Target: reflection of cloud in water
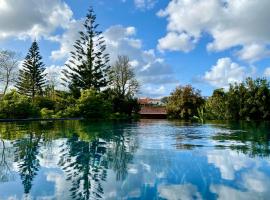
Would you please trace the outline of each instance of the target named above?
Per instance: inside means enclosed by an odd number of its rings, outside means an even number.
[[[238,185],[240,189],[238,189],[228,186],[224,185],[212,184],[210,187],[211,192],[216,193],[218,198],[216,199],[225,200],[243,200],[264,199],[269,199],[270,193],[270,177],[266,174],[264,172],[260,171],[261,167],[262,167],[261,162],[255,162],[251,169],[247,170],[240,171],[240,177],[238,181]],[[249,158],[247,156],[245,164],[246,163],[250,162]],[[231,162],[239,162],[236,158]]]
[[[69,193],[68,188],[70,188],[70,186],[67,181],[66,183],[66,178],[63,173],[49,172],[47,174],[47,181],[54,182],[55,188],[54,200],[55,199],[69,199]]]
[[[263,173],[257,170],[253,170],[247,172],[242,175],[243,183],[246,188],[250,188],[248,189],[251,190],[255,192],[262,193],[268,193],[266,194],[270,195],[270,177]]]
[[[202,199],[202,197],[198,191],[196,186],[195,186],[191,184],[186,184],[182,185],[161,185],[158,187],[159,197],[169,200],[179,200],[179,199],[183,200],[198,199],[198,200]]]
[[[251,166],[252,162],[254,162],[252,159],[241,153],[238,153],[234,151],[228,150],[222,150],[224,151],[217,150],[214,150],[207,152],[208,163],[213,164],[218,168],[220,169],[220,172],[223,179],[230,180],[234,180],[235,176],[235,172],[247,167]]]
[[[62,148],[58,148],[62,145],[64,145],[65,140],[63,139],[58,139],[60,140],[55,140],[45,144],[46,145],[41,146],[39,152],[40,150],[38,157],[40,164],[40,166],[47,168],[56,168],[60,167],[58,165],[60,159],[61,149]]]

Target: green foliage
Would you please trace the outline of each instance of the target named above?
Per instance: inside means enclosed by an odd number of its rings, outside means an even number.
[[[39,52],[39,48],[37,43],[38,42],[34,41],[31,46],[27,55],[23,63],[23,69],[19,71],[19,75],[16,87],[17,88],[19,93],[27,96],[32,98],[32,99],[37,96],[43,94],[43,88],[45,85],[45,76],[44,72],[45,68],[43,62],[42,63],[42,58]]]
[[[112,99],[113,109],[113,113],[120,113],[125,114],[130,117],[132,114],[133,113],[138,113],[140,109],[140,106],[137,99],[131,98],[121,98],[115,97]]]
[[[38,113],[38,109],[32,104],[30,99],[27,97],[23,95],[21,95],[15,91],[12,91],[4,96],[3,98],[0,102],[0,118],[22,118],[37,117],[39,112]]]
[[[270,120],[270,95],[269,82],[265,79],[259,78],[255,80],[248,78],[246,81],[239,84],[230,85],[228,92],[224,92],[223,90],[215,90],[212,96],[207,100],[206,104],[206,108],[207,114],[209,119],[222,120],[224,119],[229,120]]]
[[[205,111],[205,106],[201,106],[201,107],[197,109],[198,116],[193,116],[193,119],[202,123],[204,123],[205,122],[207,117]]]
[[[63,72],[65,76],[64,81],[67,83],[70,90],[74,96],[79,97],[81,89],[82,90],[94,88],[99,91],[101,87],[105,87],[108,83],[109,57],[105,52],[106,48],[104,39],[101,35],[101,32],[97,30],[98,26],[96,22],[96,16],[92,8],[90,8],[86,17],[84,24],[84,29],[79,32],[80,38],[75,43],[75,52],[71,52],[71,59],[66,65],[70,70],[64,70]]]
[[[95,119],[107,118],[112,111],[112,107],[111,103],[103,98],[102,93],[99,92],[93,89],[89,89],[89,90],[82,91],[81,96],[78,100],[77,103],[77,107],[80,114],[82,116],[86,118]]]
[[[33,103],[36,107],[41,108],[39,109],[45,108],[49,110],[53,110],[55,109],[56,101],[51,100],[50,98],[41,96],[37,96],[36,98],[35,96]]]
[[[169,118],[182,119],[191,119],[192,117],[197,115],[197,108],[198,108],[203,105],[204,100],[201,95],[199,90],[194,89],[194,88],[189,85],[185,86],[181,86],[176,88],[171,94],[172,95],[168,97],[168,101],[166,107]]]
[[[226,94],[223,89],[216,89],[215,91],[214,89],[213,95],[207,99],[207,100],[205,103],[205,108],[206,114],[208,119],[218,120],[222,120],[226,118],[225,114],[226,112],[226,98],[227,98]]]
[[[54,111],[52,110],[46,109],[48,108],[44,108],[40,110],[40,114],[42,118],[48,119],[53,117],[54,113]]]

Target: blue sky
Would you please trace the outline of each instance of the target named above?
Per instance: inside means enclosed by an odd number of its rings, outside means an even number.
[[[178,85],[192,84],[196,88],[201,90],[203,95],[211,95],[213,89],[222,87],[227,88],[230,83],[243,81],[247,76],[258,77],[270,77],[270,51],[269,47],[270,41],[270,15],[268,11],[270,7],[270,0],[144,0],[42,0],[38,1],[32,0],[0,0],[0,48],[13,50],[19,52],[24,57],[33,39],[37,38],[40,45],[40,49],[46,65],[48,73],[60,79],[60,71],[64,68],[64,64],[67,60],[74,41],[77,37],[77,33],[89,6],[92,5],[97,15],[97,20],[104,35],[111,58],[112,64],[118,55],[125,54],[129,56],[133,67],[141,84],[140,96],[160,97],[167,95]]]

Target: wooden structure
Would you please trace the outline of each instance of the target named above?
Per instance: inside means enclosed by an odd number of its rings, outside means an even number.
[[[141,118],[152,119],[165,119],[167,116],[166,108],[164,107],[145,106],[142,106],[140,111],[139,113],[141,117]]]

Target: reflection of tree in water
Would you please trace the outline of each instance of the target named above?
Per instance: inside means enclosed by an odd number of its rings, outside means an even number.
[[[270,154],[269,142],[270,140],[270,124],[267,122],[239,122],[235,123],[231,123],[227,124],[229,130],[236,130],[229,133],[231,134],[225,133],[220,133],[214,136],[213,135],[213,139],[221,141],[233,141],[238,143],[232,144],[229,147],[233,150],[234,150],[247,154],[252,157],[256,156],[265,157],[269,156]]]
[[[132,138],[130,134],[125,132],[125,129],[121,128],[117,128],[119,129],[114,129],[114,132],[112,140],[110,147],[108,151],[109,164],[109,168],[113,169],[116,173],[116,179],[119,180],[123,180],[125,179],[127,174],[128,174],[128,164],[132,161],[133,157],[133,154],[136,150],[137,146],[136,141]]]
[[[21,177],[24,188],[24,190],[25,194],[29,194],[30,191],[32,187],[32,182],[35,176],[36,176],[40,166],[38,158],[37,158],[41,136],[40,135],[36,135],[31,132],[26,136],[24,138],[18,139],[14,142],[14,147],[16,148],[15,153],[15,162],[17,162],[18,163],[19,173]]]
[[[123,129],[114,130],[113,127],[109,127],[109,129],[96,131],[90,132],[91,128],[87,127],[82,135],[82,132],[79,134],[84,136],[88,135],[93,137],[87,140],[82,140],[78,133],[74,133],[72,137],[67,140],[66,144],[62,146],[63,149],[60,162],[59,163],[67,175],[67,180],[71,181],[72,185],[70,190],[71,192],[72,199],[101,199],[104,193],[102,183],[106,181],[108,167],[111,168],[116,172],[117,180],[122,180],[126,177],[128,164],[132,159],[132,152],[135,152],[134,140],[124,136]]]
[[[73,137],[69,138],[67,142],[67,148],[69,149],[64,150],[59,163],[67,174],[67,180],[70,180],[72,183],[71,194],[73,199],[95,199],[102,198],[103,190],[101,185],[101,181],[105,180],[106,174],[107,162],[105,158],[106,148],[106,142],[99,139],[95,139],[91,141],[83,141],[79,139],[78,135],[74,134]]]
[[[2,139],[0,139],[1,142],[0,147],[0,182],[7,182],[14,179],[14,174],[12,170],[12,165],[13,159],[12,161],[13,155],[12,148],[6,146],[6,142]]]

